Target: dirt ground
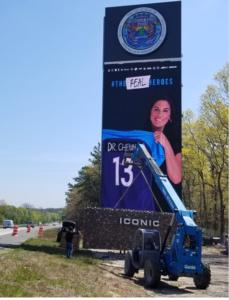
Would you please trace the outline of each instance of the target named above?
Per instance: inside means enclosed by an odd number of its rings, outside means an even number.
[[[170,281],[167,276],[161,276],[161,282],[158,289],[150,289],[144,286],[144,275],[142,270],[132,278],[125,277],[123,270],[124,266],[124,259],[125,255],[118,252],[107,251],[107,252],[96,250],[94,252],[94,257],[103,260],[102,264],[107,272],[107,277],[109,277],[109,285],[111,288],[118,285],[120,289],[126,289],[126,297],[193,297],[191,298],[200,297],[210,298],[221,297],[228,297],[228,256],[223,253],[225,246],[218,245],[204,246],[202,249],[202,259],[209,264],[211,269],[211,282],[207,290],[200,290],[196,289],[192,278],[183,277],[179,278],[177,282]]]

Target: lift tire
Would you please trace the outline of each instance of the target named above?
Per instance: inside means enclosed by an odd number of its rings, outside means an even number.
[[[169,276],[169,280],[173,281],[177,281],[179,277],[176,275],[172,274],[170,275]]]
[[[147,286],[153,288],[157,288],[160,282],[161,278],[161,269],[159,261],[155,259],[148,259],[145,264],[144,269],[144,277],[146,285]]]
[[[124,270],[124,274],[129,277],[133,277],[135,272],[135,269],[132,263],[132,252],[130,251],[128,251],[125,257]]]
[[[206,263],[202,261],[201,263],[203,267],[203,274],[198,275],[194,275],[193,278],[194,283],[196,287],[196,288],[201,289],[205,289],[209,286],[211,279],[211,273],[210,266]]]

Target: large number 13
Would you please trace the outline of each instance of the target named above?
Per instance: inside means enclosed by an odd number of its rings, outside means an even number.
[[[132,165],[127,166],[129,167],[124,167],[124,173],[130,174],[129,175],[129,180],[127,181],[126,182],[125,178],[121,178],[121,182],[123,186],[127,187],[130,186],[133,180],[133,176]],[[119,186],[120,180],[119,171],[120,161],[120,157],[116,157],[114,158],[113,159],[113,163],[115,163],[115,185],[118,186]],[[132,159],[128,158],[126,159],[129,161]]]

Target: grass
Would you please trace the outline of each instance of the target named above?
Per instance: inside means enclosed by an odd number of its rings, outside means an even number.
[[[98,267],[99,261],[92,258],[92,252],[81,250],[74,254],[71,260],[66,260],[65,253],[61,253],[57,250],[43,249],[42,245],[53,246],[59,246],[59,243],[55,242],[57,233],[55,228],[44,232],[44,234],[26,241],[18,249],[14,249],[9,252],[4,253],[0,255],[0,297],[71,297],[86,296],[91,297],[104,296],[108,296],[109,292],[98,290],[92,285],[94,277],[98,277],[101,271]]]
[[[91,251],[82,249],[74,253],[72,259],[67,259],[64,252],[58,250],[59,243],[56,242],[57,230],[54,228],[49,230],[45,230],[43,234],[35,238],[30,239],[19,246],[21,247],[7,251],[1,251],[0,256],[0,297],[96,297],[146,297],[147,293],[140,291],[137,285],[129,279],[123,279],[123,270],[103,265],[103,260],[95,259]],[[42,247],[42,245],[51,246],[56,247]]]

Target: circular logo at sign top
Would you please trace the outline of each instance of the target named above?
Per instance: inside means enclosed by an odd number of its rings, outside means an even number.
[[[118,38],[121,45],[125,50],[133,54],[140,55],[144,55],[150,53],[154,51],[161,45],[165,38],[166,34],[166,24],[164,19],[160,13],[153,9],[145,7],[141,7],[133,10],[126,14],[121,21],[118,28]]]

